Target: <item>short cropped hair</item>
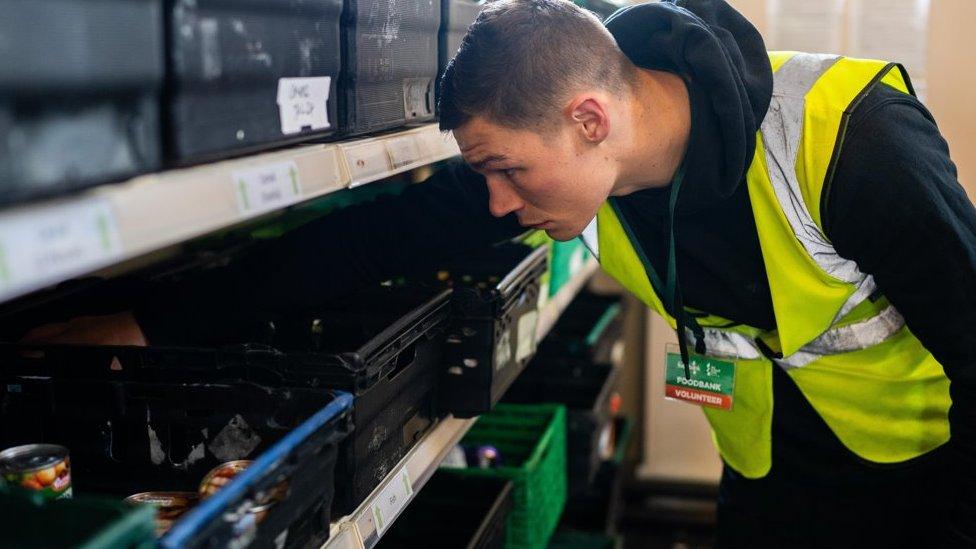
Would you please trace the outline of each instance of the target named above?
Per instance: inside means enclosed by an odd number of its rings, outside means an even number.
[[[619,93],[630,83],[636,70],[617,45],[613,37],[596,16],[566,0],[496,0],[488,3],[468,30],[454,59],[448,64],[440,81],[439,107],[440,127],[443,131],[459,128],[474,116],[481,116],[492,122],[509,128],[541,131],[555,126],[563,103],[575,92],[588,87],[596,87]]]

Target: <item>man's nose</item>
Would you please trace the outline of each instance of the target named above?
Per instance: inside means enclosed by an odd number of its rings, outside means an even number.
[[[486,179],[490,195],[489,202],[489,209],[491,214],[496,217],[503,217],[522,208],[525,205],[516,192],[505,182],[493,177],[490,177]]]

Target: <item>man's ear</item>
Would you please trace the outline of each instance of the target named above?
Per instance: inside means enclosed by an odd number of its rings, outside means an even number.
[[[569,105],[566,112],[568,117],[582,139],[588,142],[595,144],[603,142],[609,134],[610,128],[610,122],[608,112],[600,99],[592,95],[581,95],[574,99]]]

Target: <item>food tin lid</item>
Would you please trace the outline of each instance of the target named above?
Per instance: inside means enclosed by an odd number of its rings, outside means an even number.
[[[215,477],[221,477],[232,478],[252,464],[254,460],[237,460],[224,463],[215,467],[205,475],[199,486],[198,493],[205,498],[216,492],[222,486],[211,486],[212,482]]]
[[[62,446],[50,444],[32,444],[13,447],[0,452],[0,473],[17,473],[38,471],[54,465],[68,457],[68,449]]]
[[[150,492],[137,493],[127,497],[124,501],[129,504],[151,504],[160,507],[168,508],[177,507],[186,507],[196,504],[200,498],[199,494],[192,492],[168,491],[152,491]]]

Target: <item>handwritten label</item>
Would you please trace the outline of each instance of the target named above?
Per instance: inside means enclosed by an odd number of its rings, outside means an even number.
[[[585,263],[586,258],[585,251],[585,246],[581,245],[576,246],[571,255],[568,264],[569,272],[571,276],[577,274],[581,270]]]
[[[502,369],[508,365],[512,359],[512,335],[510,329],[505,329],[500,336],[496,344],[494,360],[495,360],[495,370],[497,371]]]
[[[331,77],[323,77],[295,78],[280,78],[278,82],[277,99],[280,114],[281,132],[286,135],[297,134],[304,130],[309,130],[313,131],[330,127],[327,109],[331,83]]]
[[[413,136],[403,136],[386,140],[386,144],[394,170],[417,162],[421,160],[421,153],[416,140]]]
[[[352,187],[366,183],[389,171],[390,167],[389,155],[382,142],[375,141],[349,146],[341,146],[350,174]]]
[[[413,494],[413,488],[405,466],[381,491],[371,508],[377,535],[381,536],[406,506]]]
[[[8,296],[20,290],[28,290],[100,267],[121,254],[121,242],[111,205],[106,199],[93,198],[7,213],[0,217],[0,295]]]
[[[521,361],[531,356],[536,351],[536,337],[539,314],[537,311],[532,311],[523,315],[518,322],[518,336],[516,356],[516,361]]]
[[[254,213],[267,211],[286,206],[295,202],[301,195],[298,170],[293,161],[270,164],[240,170],[233,172],[232,177],[240,213]]]

